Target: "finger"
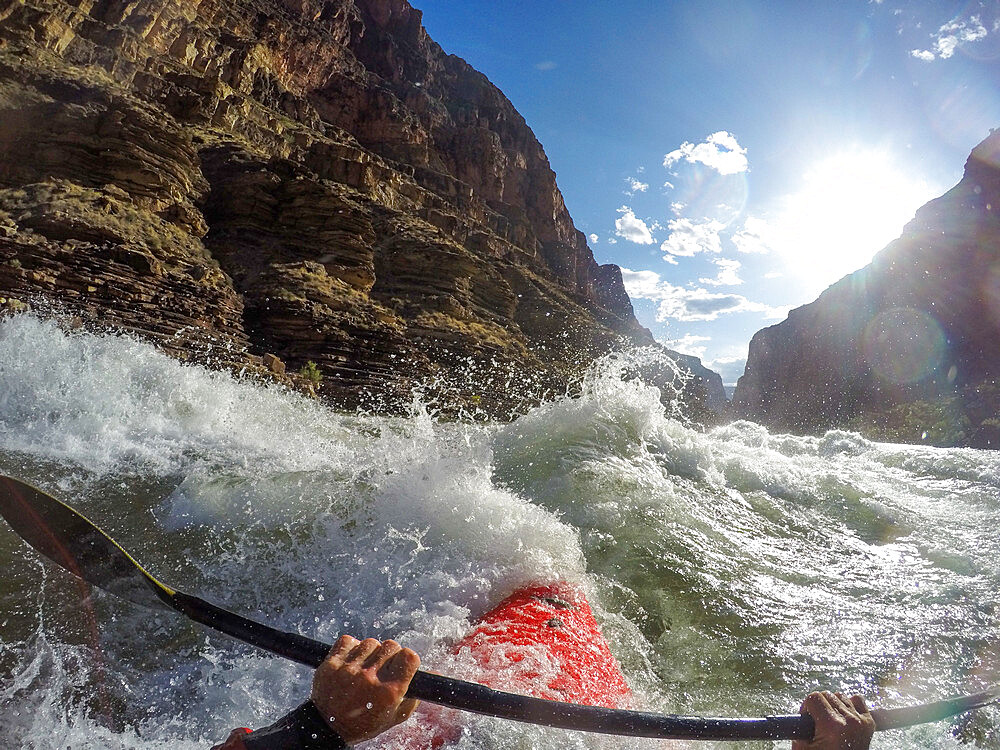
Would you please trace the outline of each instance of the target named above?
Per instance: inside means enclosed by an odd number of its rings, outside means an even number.
[[[824,693],[816,691],[809,694],[803,702],[801,712],[807,713],[815,718],[828,714],[831,710],[830,705]]]
[[[846,696],[841,691],[834,694],[835,701],[833,704],[836,709],[844,716],[853,719],[860,719],[860,717],[852,704]]]
[[[831,705],[830,700],[833,696],[828,692],[815,692],[808,695],[803,704],[803,709],[813,718],[817,728],[817,734],[819,734],[820,728],[838,724],[842,722],[839,712]]]
[[[420,702],[415,699],[405,699],[400,704],[397,709],[395,716],[395,723],[401,723],[409,718]]]
[[[350,653],[359,643],[357,639],[347,634],[342,634],[334,644],[327,656],[327,659],[342,663]]]
[[[866,704],[864,697],[860,695],[855,695],[850,698],[852,704],[859,715],[871,714]]]
[[[345,663],[352,663],[363,662],[381,645],[379,641],[373,638],[366,638],[355,646],[351,651],[345,661]]]
[[[390,658],[401,650],[400,645],[391,639],[383,642],[379,646],[374,652],[367,657],[364,664],[364,669],[371,669],[373,668],[377,670],[383,666]]]
[[[408,648],[402,648],[388,659],[379,670],[379,678],[384,682],[401,682],[408,685],[420,666],[420,658],[415,652]]]

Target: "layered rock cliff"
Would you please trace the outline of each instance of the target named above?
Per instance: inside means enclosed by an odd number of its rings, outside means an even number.
[[[623,342],[652,344],[651,335],[636,322],[617,267],[599,266],[570,218],[542,147],[505,96],[461,59],[446,54],[425,34],[419,11],[399,0],[0,0],[0,303],[11,309],[54,303],[86,324],[107,324],[152,339],[172,354],[231,366],[297,370],[311,361],[318,365],[321,393],[339,405],[393,407],[407,401],[415,383],[492,413],[512,412],[550,389],[560,390],[585,362]],[[694,395],[710,400],[703,371]]]
[[[833,427],[855,427],[883,438],[1000,447],[1000,214],[1000,131],[995,131],[970,154],[962,181],[946,194],[922,207],[897,239],[878,254],[869,266],[835,283],[815,301],[792,311],[786,321],[758,332],[751,341],[746,371],[737,384],[733,405],[736,414],[781,429],[808,431]]]

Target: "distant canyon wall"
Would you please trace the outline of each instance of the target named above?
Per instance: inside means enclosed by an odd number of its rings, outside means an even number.
[[[240,368],[293,372],[314,361],[321,393],[338,405],[399,408],[417,383],[430,383],[454,401],[492,413],[512,413],[547,391],[557,391],[592,358],[624,343],[653,345],[651,334],[636,321],[617,266],[599,266],[570,217],[542,147],[504,94],[462,60],[444,53],[421,26],[421,13],[402,0],[0,0],[0,305],[11,311],[54,301],[85,324],[107,324],[153,340],[175,356]],[[693,401],[716,402],[722,383],[702,367],[691,386]]]
[[[835,427],[850,427],[886,439],[1000,447],[1000,131],[994,131],[970,154],[962,180],[951,191],[923,206],[897,239],[879,253],[870,265],[830,286],[816,301],[791,311],[786,321],[757,332],[751,342],[746,370],[737,385],[732,406],[736,415],[789,431],[808,432]]]

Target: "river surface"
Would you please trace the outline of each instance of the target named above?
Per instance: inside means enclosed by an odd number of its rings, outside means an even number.
[[[167,583],[249,616],[330,642],[341,632],[396,638],[421,653],[426,666],[457,676],[476,677],[449,649],[477,616],[524,583],[565,579],[583,586],[642,709],[674,713],[749,715],[794,712],[805,693],[820,686],[859,692],[886,707],[971,691],[1000,681],[1000,541],[1000,452],[877,444],[846,432],[795,438],[743,421],[705,432],[688,428],[665,411],[656,389],[623,377],[623,362],[610,358],[592,368],[579,398],[554,399],[509,424],[439,421],[418,398],[405,419],[342,414],[293,393],[176,362],[127,337],[64,333],[52,323],[22,316],[0,321],[0,473],[18,476],[75,504]],[[0,522],[0,748],[207,748],[236,726],[267,724],[306,696],[310,672],[174,617],[93,592],[30,550]],[[465,729],[460,748],[623,748],[663,746],[457,715]],[[1000,713],[988,709],[975,717],[878,735],[879,749],[1000,746]],[[398,748],[400,737],[387,734],[368,747]]]

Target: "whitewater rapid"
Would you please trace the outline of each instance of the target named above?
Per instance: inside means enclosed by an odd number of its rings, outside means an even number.
[[[745,421],[701,433],[669,416],[656,389],[625,376],[626,362],[610,357],[589,372],[578,398],[556,398],[509,424],[436,421],[429,406],[416,399],[407,418],[338,414],[303,396],[172,360],[130,337],[65,332],[53,323],[20,315],[0,321],[0,472],[22,478],[74,503],[169,584],[270,624],[331,642],[341,632],[394,638],[420,652],[427,667],[458,676],[477,676],[449,651],[479,614],[525,583],[564,579],[583,585],[643,709],[736,716],[794,712],[805,693],[820,686],[861,692],[885,706],[930,699],[999,683],[1000,453],[879,444],[840,431],[813,438],[778,435]],[[307,695],[309,672],[170,615],[140,609],[97,592],[88,598],[77,582],[27,549],[5,525],[0,528],[0,748],[208,748],[236,726],[267,724]],[[645,747],[640,743],[455,715],[465,728],[461,749]],[[877,749],[1000,746],[1000,713],[879,735]],[[389,734],[369,746],[393,749],[400,739]]]

